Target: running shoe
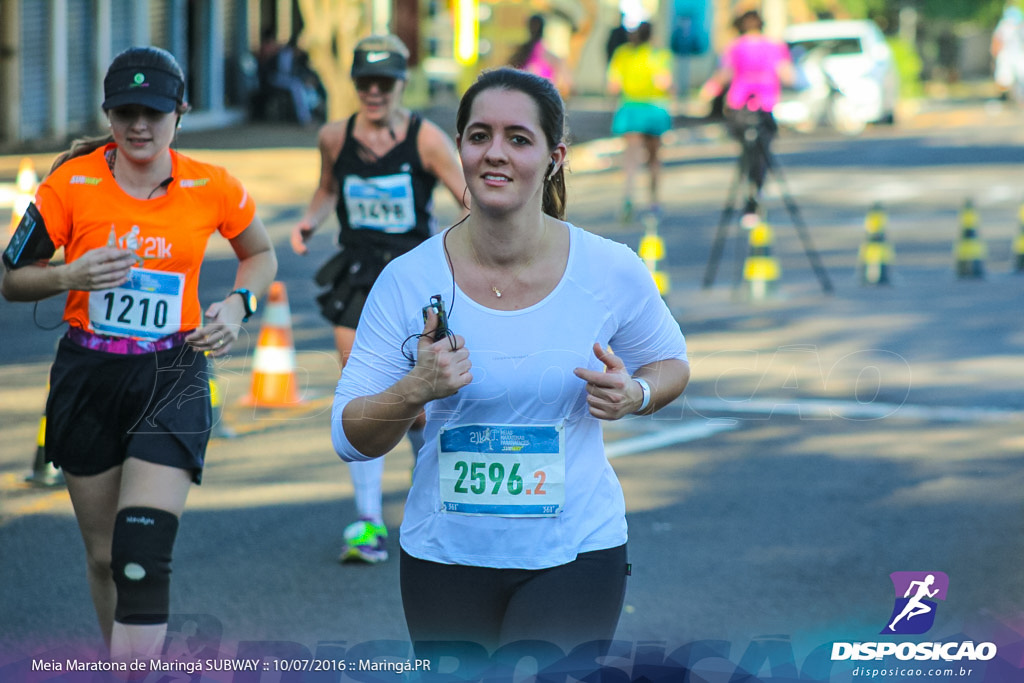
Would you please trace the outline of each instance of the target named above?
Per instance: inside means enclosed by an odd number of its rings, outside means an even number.
[[[378,524],[368,519],[361,519],[345,527],[343,534],[346,543],[338,560],[343,563],[358,562],[374,564],[386,561],[388,557],[386,548],[387,528],[382,524]]]

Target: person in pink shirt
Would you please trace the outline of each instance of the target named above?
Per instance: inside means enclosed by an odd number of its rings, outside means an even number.
[[[779,99],[782,85],[791,85],[795,79],[795,72],[788,48],[785,44],[763,35],[763,21],[756,9],[743,13],[733,23],[740,35],[725,49],[720,66],[702,88],[702,96],[709,101],[718,96],[724,88],[728,87],[725,98],[726,109],[725,116],[730,133],[746,146],[752,142],[757,142],[750,157],[749,176],[752,186],[745,213],[755,212],[767,169],[770,145],[778,128],[771,113]],[[749,131],[757,134],[753,139],[747,137]]]

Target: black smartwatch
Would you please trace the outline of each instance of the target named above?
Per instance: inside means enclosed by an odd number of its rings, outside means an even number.
[[[245,315],[243,318],[243,322],[247,322],[251,316],[255,313],[258,307],[258,301],[256,296],[248,289],[241,288],[232,291],[229,295],[234,294],[240,295],[243,301],[245,311]]]

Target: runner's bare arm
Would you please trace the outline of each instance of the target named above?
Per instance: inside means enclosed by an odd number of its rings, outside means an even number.
[[[127,281],[130,268],[136,264],[134,252],[113,247],[102,247],[89,251],[71,262],[52,266],[46,261],[40,261],[33,265],[6,271],[0,284],[0,291],[5,299],[12,301],[37,301],[72,290],[91,291],[119,286]]]
[[[417,145],[426,170],[439,179],[447,188],[456,202],[462,209],[462,216],[467,212],[466,205],[469,201],[464,174],[453,142],[437,125],[428,120],[423,120]]]
[[[256,215],[249,226],[229,241],[239,260],[239,264],[234,283],[234,289],[247,289],[259,298],[268,290],[277,272],[277,259],[271,240],[261,219]],[[246,311],[242,297],[233,293],[226,293],[225,298],[208,306],[204,312],[205,324],[186,338],[197,350],[210,352],[216,357],[229,352],[234,341],[238,338]]]
[[[340,153],[345,137],[345,121],[327,123],[321,128],[318,139],[321,163],[319,183],[304,215],[292,230],[290,242],[294,252],[298,254],[304,254],[308,251],[305,243],[326,219],[337,204],[339,196],[339,188],[333,173],[333,167]]]

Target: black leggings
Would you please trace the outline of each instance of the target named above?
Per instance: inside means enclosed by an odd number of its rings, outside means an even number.
[[[626,544],[615,548],[583,553],[570,563],[541,570],[507,569],[442,564],[415,558],[402,551],[400,563],[402,600],[409,633],[414,644],[419,641],[468,641],[492,650],[504,644],[526,640],[543,641],[557,645],[567,652],[580,643],[612,639],[621,612],[626,588],[627,562]]]

